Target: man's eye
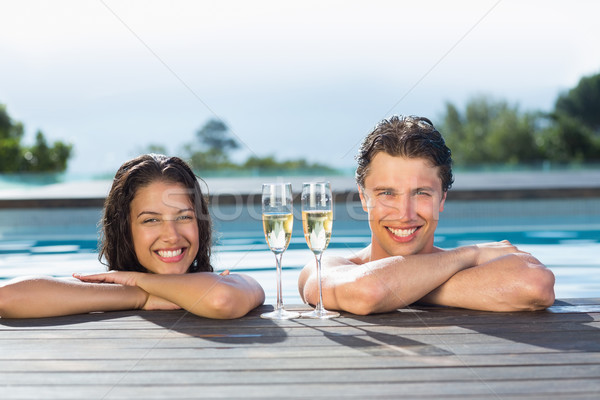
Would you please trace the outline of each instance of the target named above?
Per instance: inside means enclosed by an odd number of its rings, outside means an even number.
[[[430,196],[430,193],[426,191],[417,191],[416,194],[420,196]]]

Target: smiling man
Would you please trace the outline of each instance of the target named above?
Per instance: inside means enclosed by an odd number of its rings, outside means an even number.
[[[447,193],[453,182],[451,153],[440,134],[428,119],[419,117],[394,117],[379,123],[363,142],[357,158],[358,164],[356,178],[363,209],[367,212],[371,234],[371,244],[350,257],[323,257],[323,300],[325,308],[343,310],[358,314],[366,314],[391,311],[419,301],[430,304],[495,311],[540,310],[548,307],[554,303],[554,274],[530,254],[522,251],[506,241],[468,246],[445,251],[434,246],[434,236],[440,214],[443,210]],[[312,304],[317,302],[318,292],[314,261],[305,266],[299,277],[299,291],[304,300]]]

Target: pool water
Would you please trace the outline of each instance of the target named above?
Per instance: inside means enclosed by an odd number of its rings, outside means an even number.
[[[462,245],[506,239],[534,255],[556,274],[556,298],[587,297],[600,297],[600,199],[568,199],[570,200],[448,202],[439,222],[436,238],[436,245],[443,248],[451,248]],[[0,279],[9,279],[20,275],[39,274],[69,277],[73,272],[88,273],[102,271],[106,268],[97,261],[97,224],[102,210],[94,208],[74,209],[24,209],[0,210]],[[217,210],[212,210],[215,229],[214,264],[217,270],[242,271],[255,277],[265,289],[268,303],[275,303],[275,261],[264,240],[258,205],[222,206]],[[370,236],[367,219],[359,203],[336,204],[332,240],[325,254],[347,256],[369,244]],[[297,209],[291,243],[283,258],[283,273],[284,301],[289,304],[301,302],[297,289],[297,277],[303,265],[314,262],[314,258],[305,243]]]

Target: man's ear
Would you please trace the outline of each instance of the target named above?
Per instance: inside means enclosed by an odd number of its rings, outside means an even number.
[[[362,207],[365,212],[368,212],[367,201],[363,192],[363,190],[360,185],[357,185],[360,199],[361,201]]]
[[[445,201],[447,197],[447,191],[444,191],[441,199],[439,208],[439,212],[442,212],[444,209]]]

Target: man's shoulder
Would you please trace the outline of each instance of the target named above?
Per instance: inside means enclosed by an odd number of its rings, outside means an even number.
[[[340,266],[357,265],[361,265],[369,261],[370,257],[370,246],[369,246],[347,257],[341,256],[325,256],[323,259],[323,266],[333,267]]]

